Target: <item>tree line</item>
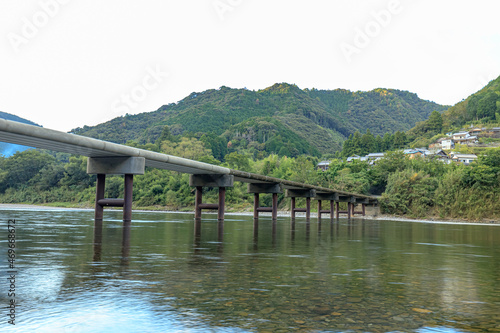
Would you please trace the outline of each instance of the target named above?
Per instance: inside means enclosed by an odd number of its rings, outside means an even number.
[[[128,143],[136,147],[158,151],[236,169],[324,187],[363,194],[381,194],[380,204],[383,212],[414,217],[462,218],[472,220],[487,218],[500,219],[500,149],[491,149],[469,166],[458,164],[447,164],[430,159],[409,159],[400,151],[387,152],[385,158],[372,165],[366,162],[356,161],[349,163],[341,159],[333,159],[327,172],[316,169],[318,157],[306,155],[293,157],[270,154],[258,159],[247,150],[217,149],[217,142],[203,138],[176,136],[165,130],[156,142],[143,145],[133,142]],[[86,207],[92,207],[95,199],[95,176],[86,174],[86,157],[33,149],[17,153],[8,158],[0,157],[0,203],[53,204]],[[134,178],[134,207],[179,210],[193,210],[194,193],[188,182],[189,175],[166,170],[147,168],[145,174]],[[246,192],[246,184],[235,181],[235,186],[227,190],[227,207],[234,211],[252,210],[252,196]],[[114,198],[121,197],[123,192],[123,177],[114,176],[107,179],[106,197]],[[289,209],[289,202],[279,194],[280,209]],[[217,190],[207,190],[207,200],[217,200]],[[271,205],[271,196],[263,196],[262,205]],[[397,133],[388,141],[393,145]],[[369,132],[359,136],[366,138],[371,137]],[[212,147],[216,148],[217,156],[212,152]],[[221,161],[216,158],[225,153]]]

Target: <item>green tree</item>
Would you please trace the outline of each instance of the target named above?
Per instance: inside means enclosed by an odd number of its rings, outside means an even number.
[[[429,117],[427,121],[427,126],[430,131],[434,132],[434,134],[440,133],[443,127],[443,122],[442,115],[437,111],[433,111]]]
[[[375,152],[375,139],[373,135],[370,131],[371,130],[367,129],[365,134],[363,134],[360,141],[361,149],[361,155],[365,155],[370,153]]]
[[[406,169],[389,175],[388,180],[387,188],[380,201],[382,211],[392,214],[408,214],[412,216],[419,217],[425,216],[430,208],[434,207],[434,195],[439,183],[436,178],[430,177],[421,172],[417,172],[412,169]]]
[[[400,148],[398,149],[404,148],[407,142],[407,138],[405,132],[401,132],[399,131],[394,134],[393,142],[394,148]]]
[[[242,171],[247,171],[247,172],[251,171],[250,163],[250,159],[248,156],[235,152],[233,152],[225,156],[225,160],[228,167],[234,169]]]
[[[495,119],[495,113],[497,109],[496,101],[499,99],[498,96],[495,92],[489,92],[489,93],[479,100],[477,107],[477,117],[480,118],[484,118]]]
[[[71,156],[68,163],[64,166],[64,176],[60,182],[62,185],[67,186],[74,188],[81,189],[93,186],[96,180],[96,176],[87,174],[87,157],[83,156]]]
[[[25,151],[16,153],[8,159],[3,159],[0,171],[0,193],[2,193],[8,188],[14,188],[27,187],[30,180],[39,174],[39,172],[45,168],[49,168],[56,161],[54,157],[46,153],[41,152],[37,150],[30,149]]]
[[[162,141],[161,146],[161,152],[171,155],[185,158],[189,159],[198,160],[206,156],[212,156],[211,150],[204,147],[204,143],[193,137],[192,138],[182,137],[179,142],[174,142],[167,140]]]

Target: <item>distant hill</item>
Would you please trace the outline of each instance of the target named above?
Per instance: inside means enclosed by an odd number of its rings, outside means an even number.
[[[488,124],[500,124],[500,75],[498,78],[489,82],[485,87],[458,103],[448,109],[440,115],[434,113],[426,120],[418,123],[406,133],[410,141],[412,146],[418,147],[425,146],[431,143],[434,136],[475,124],[485,125]]]
[[[72,130],[73,133],[115,142],[122,143],[132,140],[142,143],[155,142],[166,125],[170,126],[170,131],[173,135],[191,133],[199,137],[206,132],[216,135],[235,145],[253,145],[268,152],[278,153],[284,147],[281,153],[290,156],[307,153],[317,156],[339,150],[343,141],[357,130],[364,132],[369,129],[374,135],[408,130],[418,122],[426,119],[435,110],[442,112],[449,107],[420,99],[415,93],[391,89],[377,89],[367,92],[354,92],[340,89],[334,90],[300,89],[295,85],[280,83],[258,91],[225,87],[192,93],[181,101],[163,106],[156,111],[119,117],[93,127],[86,126]]]
[[[12,155],[19,151],[23,151],[27,149],[29,149],[29,147],[19,145],[0,142],[0,156],[10,157]],[[39,126],[41,126],[29,120],[19,117],[15,115],[3,112],[0,111],[0,119],[4,119],[12,121],[14,121],[31,125]]]
[[[443,122],[445,126],[463,126],[469,122],[478,121],[484,122],[493,121],[500,122],[500,75],[498,78],[489,82],[484,88],[448,109],[443,115]]]

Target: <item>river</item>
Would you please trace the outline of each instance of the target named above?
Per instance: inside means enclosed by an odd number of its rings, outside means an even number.
[[[309,224],[303,217],[292,223],[289,217],[279,217],[276,223],[263,216],[255,225],[252,216],[228,215],[223,224],[217,222],[216,215],[206,214],[200,223],[194,223],[193,214],[146,212],[134,212],[131,226],[124,227],[119,211],[106,211],[102,227],[95,227],[92,210],[36,209],[1,209],[0,272],[1,332],[500,332],[500,226],[365,220],[360,219],[331,221],[326,217],[319,224],[314,217]],[[8,244],[15,244],[14,262],[9,263]],[[8,220],[15,221],[15,237],[9,238]],[[13,326],[9,321],[12,313],[11,300],[15,302]],[[15,296],[8,294],[14,284]]]

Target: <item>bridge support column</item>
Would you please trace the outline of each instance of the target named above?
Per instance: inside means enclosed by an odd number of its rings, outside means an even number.
[[[105,181],[106,175],[104,174],[98,174],[97,177],[96,186],[96,190],[95,211],[95,221],[102,221],[103,217],[103,206],[99,204],[100,200],[104,199],[105,191]]]
[[[190,174],[189,185],[196,188],[195,193],[195,219],[200,221],[202,211],[203,209],[210,210],[218,210],[218,220],[223,221],[224,219],[225,205],[226,187],[232,187],[234,183],[234,176],[230,175],[216,174],[196,174],[191,176]],[[209,204],[203,203],[203,187],[216,187],[219,189],[218,204]]]
[[[132,217],[132,213],[133,191],[133,175],[131,174],[125,174],[124,177],[124,195],[123,216],[123,221],[127,222],[131,221]]]
[[[330,214],[331,221],[332,219],[333,221],[335,212],[334,207],[334,203],[339,197],[337,193],[316,193],[316,198],[318,201],[318,219],[320,222],[321,218],[321,214]],[[330,202],[330,209],[328,210],[322,210],[322,200],[329,200]],[[338,213],[338,207],[337,209],[337,215]]]
[[[370,200],[367,198],[356,198],[356,204],[361,204],[361,211],[355,211],[354,208],[354,203],[353,206],[353,210],[352,215],[356,214],[360,215],[365,216],[366,210],[365,206],[370,203]]]
[[[247,193],[254,193],[254,208],[253,213],[254,219],[258,219],[260,212],[271,212],[273,222],[277,220],[278,202],[278,194],[282,192],[280,184],[276,183],[248,183]],[[260,194],[264,194],[268,193],[272,194],[272,207],[260,207]]]
[[[139,175],[144,174],[145,166],[145,159],[142,157],[90,157],[87,163],[87,173],[92,174],[97,174],[95,210],[95,222],[102,222],[104,207],[123,207],[123,222],[130,222],[132,218],[133,177],[135,175]],[[106,178],[107,175],[124,175],[124,199],[104,199]]]
[[[337,218],[339,217],[339,213],[346,213],[348,219],[351,219],[351,216],[353,212],[354,206],[355,201],[356,203],[356,199],[354,196],[348,195],[343,195],[339,194],[338,196],[337,203]],[[347,202],[347,209],[346,211],[342,211],[338,210],[338,203],[341,202]]]
[[[311,202],[311,198],[316,196],[316,192],[312,189],[286,189],[286,197],[291,197],[291,215],[292,219],[295,219],[295,212],[306,212],[306,220],[308,221],[310,220]],[[295,198],[300,197],[306,198],[306,208],[296,208],[296,203]]]

